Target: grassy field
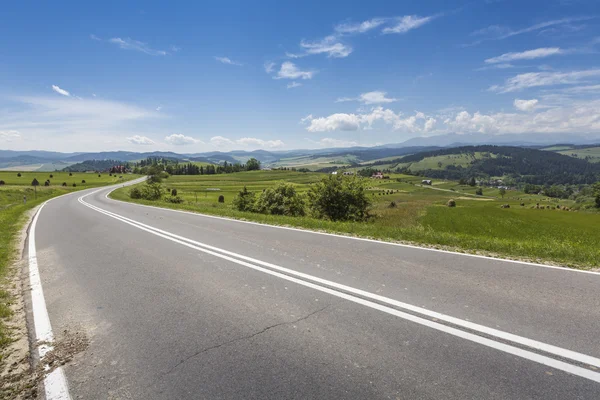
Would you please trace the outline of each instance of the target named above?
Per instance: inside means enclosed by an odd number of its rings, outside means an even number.
[[[558,153],[582,159],[586,159],[586,156],[590,162],[600,162],[600,147],[590,147],[588,148],[576,149],[572,149],[557,151]]]
[[[593,211],[568,211],[555,206],[572,208],[578,206],[572,201],[551,199],[509,190],[502,200],[495,188],[484,188],[482,196],[475,196],[476,187],[462,186],[450,181],[434,181],[433,186],[420,186],[421,178],[409,175],[392,174],[391,180],[369,180],[369,196],[373,200],[372,219],[368,222],[334,222],[307,217],[286,217],[240,212],[231,208],[231,202],[236,193],[245,185],[252,191],[258,192],[281,180],[297,185],[298,192],[305,192],[311,183],[323,178],[325,174],[284,171],[255,171],[227,175],[195,176],[171,176],[163,182],[164,188],[176,188],[185,202],[181,204],[172,204],[161,200],[157,201],[136,200],[136,202],[280,225],[287,225],[387,240],[411,242],[466,251],[545,262],[552,262],[579,268],[600,267],[600,213]],[[115,191],[111,196],[116,199],[130,201],[127,187]],[[458,207],[452,208],[446,206],[448,199],[455,199]],[[218,203],[218,195],[224,195],[225,203]],[[504,204],[510,204],[510,209],[499,208]],[[389,207],[392,200],[397,207]]]
[[[121,182],[139,177],[135,175],[125,175],[121,178],[104,174],[100,177],[96,174],[75,173],[71,176],[65,172],[52,172],[54,178],[50,178],[52,186],[44,187],[44,181],[49,178],[50,173],[30,172],[21,172],[22,177],[17,177],[17,172],[0,171],[0,179],[6,182],[0,188],[0,286],[6,285],[9,266],[15,259],[18,253],[16,246],[16,241],[26,219],[26,212],[32,209],[50,198],[82,189]],[[2,350],[11,340],[4,323],[11,315],[9,307],[11,299],[6,291],[0,289],[0,363],[2,359]],[[35,178],[42,184],[35,191],[30,182]],[[68,187],[61,187],[62,182],[67,182]],[[28,198],[25,205],[23,201],[24,197]],[[86,184],[81,184],[81,180],[86,180]],[[77,186],[73,187],[74,182]]]
[[[336,166],[339,167],[347,166],[353,162],[357,162],[359,161],[357,157],[353,155],[337,155],[333,156],[324,156],[322,157],[308,156],[284,158],[269,165],[274,168],[282,167],[295,168],[306,168],[313,171],[323,168]]]

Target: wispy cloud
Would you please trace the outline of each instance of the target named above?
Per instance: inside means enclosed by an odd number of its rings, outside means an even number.
[[[167,51],[153,49],[146,43],[129,38],[121,39],[123,38],[112,38],[107,41],[118,46],[122,49],[127,50],[131,50],[141,52],[149,55],[156,56],[163,56],[167,55]]]
[[[20,139],[21,135],[19,131],[15,130],[7,130],[5,131],[0,131],[0,142],[11,142],[14,140]]]
[[[551,48],[541,48],[529,50],[521,52],[514,52],[506,53],[496,57],[486,59],[485,63],[489,64],[508,63],[512,61],[521,60],[529,60],[543,58],[555,55],[565,54],[567,52],[557,47],[553,47]]]
[[[101,41],[102,39],[97,36],[93,34],[90,34],[90,39],[97,41]]]
[[[331,58],[344,58],[351,54],[353,50],[352,47],[342,43],[336,35],[330,35],[321,40],[312,42],[301,40],[300,47],[305,51],[302,53],[286,53],[286,56],[293,58],[301,58],[309,55],[324,54]]]
[[[168,144],[180,146],[186,145],[190,145],[198,143],[202,143],[201,141],[189,136],[186,136],[182,134],[172,134],[170,135],[165,137],[164,141]]]
[[[272,62],[265,62],[264,66],[265,72],[270,73],[272,73],[274,70],[276,66],[276,63]]]
[[[536,72],[519,74],[506,80],[504,85],[495,85],[490,87],[489,90],[501,93],[513,92],[533,87],[564,85],[571,85],[578,84],[585,81],[590,78],[596,78],[600,77],[600,69],[585,70],[566,72]]]
[[[406,15],[408,16],[399,17],[396,22],[393,26],[384,28],[381,33],[388,34],[399,34],[404,33],[422,26],[432,21],[436,16],[430,16],[422,17],[415,15]]]
[[[70,97],[72,95],[68,91],[63,89],[56,85],[52,85],[52,90],[59,94],[60,94],[64,96]]]
[[[523,34],[542,30],[551,27],[556,27],[567,26],[572,23],[593,19],[593,15],[586,17],[570,17],[559,19],[546,21],[523,28],[515,30],[509,27],[498,25],[492,25],[475,31],[470,34],[472,36],[481,38],[469,44],[462,45],[464,46],[473,46],[489,40],[500,40]]]
[[[137,145],[152,145],[156,143],[151,139],[145,136],[137,135],[133,135],[135,136],[128,137],[126,138],[129,143]]]
[[[272,78],[276,79],[311,79],[316,72],[314,71],[301,71],[294,63],[287,61],[282,63],[280,69],[277,73],[278,74]]]
[[[221,57],[215,56],[214,58],[215,60],[224,64],[239,66],[243,66],[243,64],[238,62],[234,61],[227,57]]]
[[[336,25],[334,29],[337,33],[343,34],[360,33],[364,33],[379,27],[385,23],[387,19],[383,18],[374,18],[358,23],[353,23],[349,22]]]
[[[591,85],[577,86],[569,88],[563,89],[563,92],[570,93],[579,94],[594,93],[599,92],[600,94],[600,84],[596,84],[598,85]]]
[[[387,92],[381,91],[371,91],[373,92],[368,92],[360,94],[359,97],[354,98],[346,97],[339,98],[335,101],[336,103],[343,102],[354,101],[358,101],[366,105],[377,104],[389,103],[394,102],[399,100],[395,98],[387,98]]]
[[[290,89],[302,86],[302,84],[298,82],[294,81],[292,82],[288,84],[287,84],[286,88],[289,89]]]
[[[210,144],[216,147],[222,148],[226,148],[231,149],[237,146],[255,148],[271,148],[269,149],[280,148],[285,145],[283,141],[279,140],[265,140],[257,138],[248,137],[244,137],[239,139],[234,140],[221,136],[215,136],[210,139]]]

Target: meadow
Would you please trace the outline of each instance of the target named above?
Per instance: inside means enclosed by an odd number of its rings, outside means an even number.
[[[174,204],[163,201],[134,200],[139,203],[249,220],[271,224],[293,226],[316,230],[401,242],[418,244],[460,251],[541,262],[546,262],[586,269],[600,267],[600,213],[593,210],[572,210],[582,205],[569,200],[558,200],[509,190],[503,199],[496,188],[483,188],[483,196],[476,196],[474,187],[460,185],[451,181],[434,181],[433,186],[421,185],[422,178],[410,175],[392,174],[389,180],[369,180],[369,196],[372,200],[371,217],[368,222],[335,222],[309,217],[287,217],[236,211],[231,206],[231,200],[245,185],[250,191],[259,192],[280,181],[285,181],[295,185],[300,193],[306,192],[312,183],[324,178],[325,174],[275,170],[216,175],[172,176],[162,181],[165,189],[177,189],[177,195],[185,200],[182,204]],[[125,201],[134,201],[128,197],[129,188],[119,188],[110,197]],[[457,207],[446,206],[449,199],[455,199]],[[224,203],[217,202],[221,194],[225,199]],[[507,203],[511,208],[500,208]]]
[[[0,171],[0,181],[4,181],[5,185],[0,185],[0,288],[7,283],[7,275],[9,271],[9,267],[18,254],[17,241],[19,233],[27,219],[27,212],[47,200],[60,195],[87,188],[107,185],[122,182],[139,177],[135,175],[111,176],[107,173],[98,174],[84,173],[74,173],[70,177],[68,172],[62,172]],[[0,289],[0,350],[8,344],[11,339],[4,322],[11,314],[9,306],[11,298],[8,292]],[[34,178],[38,180],[40,184],[36,189],[30,185]],[[50,186],[44,186],[45,179],[50,179]],[[68,183],[66,187],[61,186],[63,182]],[[0,351],[0,363],[2,359],[2,352]],[[27,200],[25,204],[23,200],[25,196]],[[54,178],[49,178],[51,173]],[[76,187],[72,187],[75,182]],[[83,179],[86,183],[82,184]],[[21,176],[17,176],[19,172]]]

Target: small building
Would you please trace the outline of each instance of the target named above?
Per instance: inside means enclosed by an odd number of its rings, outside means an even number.
[[[422,182],[421,183],[425,185],[432,185],[432,180],[422,180]]]
[[[371,178],[376,179],[383,179],[384,177],[382,173],[383,172],[377,172],[372,174]]]

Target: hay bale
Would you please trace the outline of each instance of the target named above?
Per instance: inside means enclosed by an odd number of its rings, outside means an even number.
[[[456,201],[454,199],[450,199],[449,201],[448,199],[447,206],[450,207],[456,207]]]

